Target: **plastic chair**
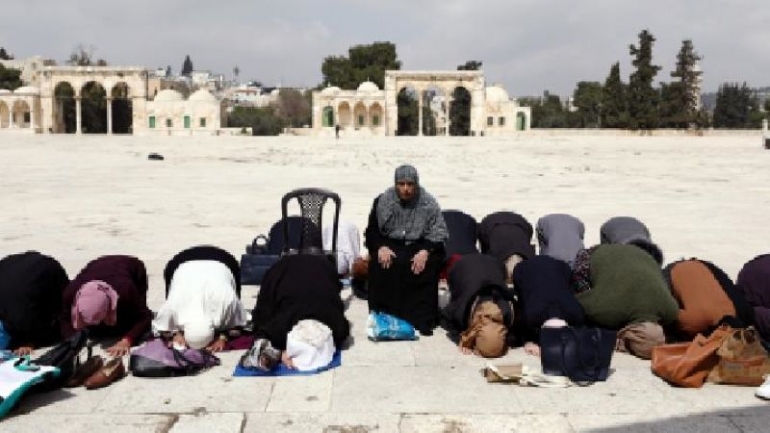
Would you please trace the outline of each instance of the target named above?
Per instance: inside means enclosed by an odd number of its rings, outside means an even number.
[[[281,203],[282,211],[283,239],[283,255],[290,254],[314,254],[325,255],[336,265],[337,239],[341,200],[339,195],[329,190],[318,188],[301,188],[289,192],[283,196]],[[333,225],[332,249],[326,252],[323,247],[322,224],[323,210],[327,200],[332,200],[335,205],[335,209]],[[297,250],[290,248],[290,228],[288,210],[288,203],[295,198],[299,202],[301,220],[299,236],[299,245]]]

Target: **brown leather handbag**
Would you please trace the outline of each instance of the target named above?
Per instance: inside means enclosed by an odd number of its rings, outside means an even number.
[[[652,350],[652,370],[655,374],[674,385],[682,387],[697,388],[702,386],[710,372],[719,362],[718,350],[726,338],[732,334],[733,329],[726,325],[716,329],[708,338],[699,333],[690,343],[680,343],[656,346]]]
[[[708,382],[749,386],[760,386],[763,382],[763,378],[766,374],[770,374],[770,359],[767,352],[762,346],[757,331],[752,327],[744,329],[735,329],[723,342],[717,351],[719,359],[718,364],[712,369],[707,378]]]

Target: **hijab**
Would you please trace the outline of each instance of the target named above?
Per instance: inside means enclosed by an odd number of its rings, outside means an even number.
[[[415,189],[415,195],[408,201],[402,200],[398,195],[396,187],[391,187],[381,194],[377,204],[376,213],[381,233],[389,238],[403,240],[410,243],[423,238],[431,242],[443,243],[449,238],[448,229],[441,213],[441,209],[435,198],[419,185],[419,175],[416,169],[410,165],[402,165],[396,169],[394,176],[395,182],[406,181],[414,183]]]

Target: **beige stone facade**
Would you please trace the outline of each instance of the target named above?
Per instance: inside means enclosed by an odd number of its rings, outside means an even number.
[[[397,135],[398,121],[397,97],[402,90],[406,89],[419,95],[418,99],[418,135],[423,135],[423,108],[426,103],[435,120],[436,135],[450,135],[450,114],[452,95],[457,88],[465,89],[470,95],[470,136],[503,135],[530,129],[531,113],[529,107],[522,107],[499,85],[486,87],[483,71],[386,71],[384,89],[380,89],[372,82],[364,82],[355,90],[345,90],[331,86],[313,93],[313,135],[333,135],[337,124],[346,135]]]

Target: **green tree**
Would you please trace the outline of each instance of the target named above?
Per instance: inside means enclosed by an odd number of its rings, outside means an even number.
[[[592,82],[582,81],[578,83],[573,95],[573,100],[572,105],[577,109],[570,117],[570,126],[584,128],[593,127],[601,127],[601,110],[603,95],[603,87],[601,83],[597,82]]]
[[[183,76],[190,77],[193,71],[193,64],[191,60],[189,55],[186,55],[185,59],[184,59],[181,71],[181,76]]]
[[[406,135],[417,135],[419,127],[418,112],[418,101],[416,92],[408,88],[403,88],[397,96],[398,115],[397,124],[397,135],[401,136]]]
[[[558,95],[555,95],[546,90],[542,97],[534,97],[520,98],[519,101],[522,106],[527,106],[531,108],[531,128],[563,128],[568,126],[567,112]]]
[[[284,125],[292,127],[298,127],[311,124],[311,105],[305,94],[295,89],[280,89],[277,104],[277,114]]]
[[[234,108],[228,117],[227,121],[228,127],[240,127],[244,128],[248,127],[252,128],[252,135],[261,136],[275,136],[282,132],[284,125],[277,113],[274,107],[234,107]]]
[[[6,89],[12,91],[22,86],[23,84],[21,80],[21,71],[16,69],[6,68],[0,63],[0,89]]]
[[[348,57],[342,56],[330,56],[325,58],[321,68],[324,83],[320,86],[327,85],[337,86],[343,89],[353,90],[357,88],[360,83],[368,80],[374,82],[380,88],[384,88],[384,78],[386,70],[399,70],[402,63],[398,60],[395,43],[387,42],[375,42],[368,45],[357,45],[350,48],[348,52]]]
[[[601,127],[612,128],[626,128],[628,125],[626,86],[621,80],[619,62],[615,62],[612,66],[609,74],[604,83],[602,100],[600,118]]]
[[[632,63],[636,70],[631,74],[629,83],[628,94],[629,128],[634,129],[655,129],[658,125],[658,107],[659,95],[657,90],[652,87],[653,81],[661,67],[652,64],[652,48],[655,41],[654,36],[645,29],[639,35],[639,46],[629,45],[630,53],[634,58]]]
[[[13,60],[14,58],[13,56],[7,53],[4,47],[0,47],[0,60]]]
[[[698,106],[700,87],[700,77],[703,73],[698,69],[698,62],[703,58],[695,52],[691,40],[684,40],[677,56],[676,68],[670,73],[675,80],[669,84],[661,84],[661,97],[659,110],[660,118],[660,126],[675,128],[693,128],[701,126],[702,117]]]
[[[482,61],[469,60],[471,61],[466,61],[466,63],[462,65],[458,65],[457,70],[481,70],[482,65]]]
[[[470,135],[470,120],[471,96],[470,92],[466,89],[462,87],[458,87],[453,90],[449,116],[450,120],[449,131],[452,136],[463,136]],[[457,70],[472,71],[482,70],[482,61],[470,60],[462,64],[457,66]]]
[[[748,87],[746,83],[740,85],[736,83],[724,83],[719,87],[716,98],[716,103],[713,114],[713,128],[756,128],[761,126],[761,120],[764,116],[759,109],[759,103],[755,91]]]

